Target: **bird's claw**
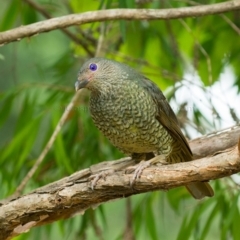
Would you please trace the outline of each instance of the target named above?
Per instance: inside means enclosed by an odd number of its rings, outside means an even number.
[[[144,169],[145,169],[152,165],[157,164],[166,165],[170,163],[166,162],[165,156],[162,156],[162,158],[158,158],[161,156],[157,156],[147,161],[144,161],[144,160],[139,163],[135,169],[134,172],[132,179],[130,181],[130,185],[132,188],[134,184],[138,178],[140,178],[141,175]],[[130,170],[134,167],[130,167],[126,169],[129,170]]]
[[[91,189],[94,190],[97,184],[97,183],[100,179],[104,179],[105,181],[106,176],[111,174],[115,171],[112,169],[108,169],[110,170],[105,170],[99,173],[91,175],[89,178],[89,179],[91,182]]]
[[[150,166],[152,164],[148,161],[141,161],[136,168],[133,175],[132,179],[130,181],[130,185],[132,188],[134,184],[136,180],[136,179],[140,178],[141,174],[142,174],[143,170]]]

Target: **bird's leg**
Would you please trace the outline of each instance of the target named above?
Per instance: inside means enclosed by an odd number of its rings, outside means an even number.
[[[137,166],[134,172],[133,177],[130,182],[130,185],[133,186],[136,180],[136,179],[140,178],[141,175],[144,169],[155,164],[158,164],[165,165],[169,163],[166,160],[166,159],[165,155],[159,155],[155,157],[152,158],[152,154],[151,156],[149,152],[147,155],[146,153],[146,160],[142,160]],[[151,158],[152,159],[148,160],[150,156]],[[134,155],[131,157],[135,157],[135,155]]]

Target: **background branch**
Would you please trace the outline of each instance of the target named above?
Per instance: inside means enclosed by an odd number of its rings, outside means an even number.
[[[229,1],[221,3],[189,7],[185,7],[177,9],[162,9],[158,10],[150,9],[115,9],[103,10],[87,12],[80,14],[71,14],[66,16],[54,18],[48,20],[42,21],[3,32],[0,35],[0,44],[5,44],[13,41],[20,40],[25,37],[29,37],[43,32],[47,32],[52,30],[64,28],[75,25],[79,25],[89,23],[100,21],[115,20],[123,19],[128,20],[142,20],[171,19],[191,17],[196,17],[221,13],[240,9],[240,0],[233,1]]]
[[[202,137],[194,139],[195,140],[190,141],[190,146],[192,150],[194,157],[192,158],[197,159],[202,158],[207,156],[216,154],[225,150],[232,147],[238,143],[240,135],[240,125],[238,125],[218,131],[212,133]]]

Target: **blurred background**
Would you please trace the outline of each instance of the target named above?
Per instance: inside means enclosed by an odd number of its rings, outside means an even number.
[[[96,55],[123,62],[133,67],[154,81],[163,91],[179,120],[185,135],[189,140],[221,129],[239,124],[240,112],[240,11],[222,14],[174,20],[134,21],[119,20],[75,26],[60,30],[56,30],[0,46],[0,187],[0,199],[5,198],[13,193],[34,164],[54,130],[58,121],[75,93],[74,86],[78,71],[84,61]],[[183,187],[164,192],[153,192],[134,196],[130,198],[106,203],[95,209],[90,209],[82,216],[56,222],[50,225],[34,228],[28,233],[20,235],[15,239],[62,239],[66,240],[83,239],[109,239],[114,240],[123,239],[127,240],[158,239],[170,240],[175,239],[240,239],[240,218],[239,185],[235,178],[229,177],[211,182],[215,192],[215,198],[194,201]],[[86,168],[97,162],[122,158],[123,154],[113,147],[109,142],[94,126],[88,111],[88,92],[85,92],[79,104],[70,116],[50,151],[24,190],[25,193],[69,175],[76,171]],[[154,9],[175,8],[220,2],[215,0],[204,1],[164,0],[24,0],[0,0],[0,31],[4,31],[20,26],[73,13],[82,13],[88,11],[115,8],[139,8]]]

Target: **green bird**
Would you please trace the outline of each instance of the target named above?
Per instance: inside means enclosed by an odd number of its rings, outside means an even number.
[[[139,161],[152,159],[157,155],[162,155],[167,163],[174,163],[192,161],[192,153],[188,143],[179,126],[178,121],[174,113],[163,94],[156,84],[127,65],[111,60],[103,58],[92,58],[83,64],[78,75],[78,80],[75,84],[76,91],[83,88],[87,88],[91,92],[90,101],[90,112],[94,123],[111,142],[115,146],[123,152],[132,156],[132,158],[139,162],[140,166],[135,174],[135,178],[139,177],[143,169],[151,164],[151,160],[145,165]],[[212,197],[214,193],[210,185],[206,182],[197,182],[186,185],[187,189],[195,199],[200,199],[206,196]]]

